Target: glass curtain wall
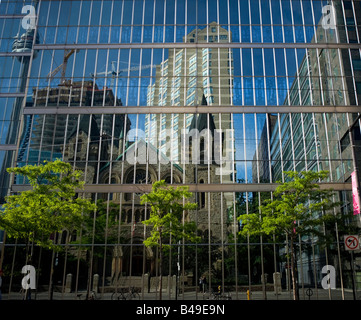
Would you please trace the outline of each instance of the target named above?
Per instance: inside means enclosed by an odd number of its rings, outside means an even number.
[[[345,0],[96,0],[4,1],[0,2],[0,178],[1,204],[6,195],[28,189],[27,181],[19,177],[12,181],[5,171],[7,167],[34,164],[61,159],[84,172],[85,190],[78,195],[88,197],[98,204],[98,209],[90,218],[90,225],[69,235],[65,229],[58,241],[64,250],[58,253],[35,246],[33,263],[37,270],[38,290],[34,291],[38,299],[74,299],[94,289],[101,298],[109,299],[118,288],[137,287],[142,298],[159,297],[159,249],[143,246],[152,229],[141,222],[149,218],[150,206],[140,204],[140,195],[150,191],[154,181],[164,180],[172,186],[187,185],[192,193],[191,201],[198,203],[198,209],[184,213],[184,219],[195,222],[200,243],[181,242],[170,246],[163,267],[163,298],[206,299],[197,281],[203,276],[207,279],[206,289],[221,287],[222,292],[230,292],[232,299],[247,299],[247,289],[254,299],[292,299],[291,279],[287,240],[284,236],[243,237],[239,235],[241,225],[237,218],[241,214],[260,213],[260,205],[272,196],[278,182],[285,179],[284,171],[330,171],[329,179],[320,183],[333,187],[345,213],[352,209],[351,173],[360,166],[360,135],[361,61],[360,48],[361,2]],[[314,291],[313,299],[353,299],[348,289],[361,287],[359,271],[350,269],[350,254],[344,250],[341,233],[336,225],[324,230],[332,239],[328,246],[321,246],[316,237],[299,237],[297,247],[297,268],[301,299],[307,299],[306,290],[310,286]],[[9,299],[17,299],[22,277],[20,271],[25,262],[25,239],[3,239],[1,264],[8,276],[4,292]],[[326,290],[321,287],[324,265],[335,266],[337,290]],[[360,226],[359,215],[351,223]],[[274,285],[275,277],[280,279],[280,287]],[[356,265],[360,257],[355,252]]]

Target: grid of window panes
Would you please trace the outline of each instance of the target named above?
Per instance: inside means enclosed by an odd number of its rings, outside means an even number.
[[[52,44],[99,43],[178,43],[203,41],[208,42],[222,42],[227,39],[210,30],[206,35],[197,32],[214,22],[232,34],[232,38],[228,38],[226,42],[241,43],[302,43],[359,42],[360,3],[356,1],[297,0],[295,1],[283,0],[180,0],[174,1],[170,0],[100,1],[65,1],[41,1],[39,12],[39,31],[42,35],[41,43]],[[328,30],[319,30],[322,20],[326,15],[325,6],[330,4],[335,6],[338,32],[328,32]],[[3,1],[1,5],[2,14],[19,14],[23,3],[29,3],[21,1]],[[11,19],[4,21],[11,25]],[[334,22],[328,20],[329,25]],[[16,30],[19,24],[15,24]]]
[[[90,289],[94,282],[105,299],[119,287],[137,286],[144,297],[159,295],[157,250],[143,245],[151,229],[141,222],[149,218],[149,207],[140,203],[141,193],[149,191],[153,182],[163,179],[169,184],[188,185],[193,194],[191,201],[198,203],[198,209],[187,214],[187,218],[195,221],[202,243],[173,245],[162,274],[171,276],[166,284],[168,297],[175,297],[175,275],[183,292],[195,292],[187,298],[202,298],[197,285],[199,277],[206,276],[209,286],[219,286],[231,291],[234,298],[245,299],[244,288],[261,292],[260,299],[270,295],[266,283],[273,284],[273,272],[282,274],[282,292],[291,292],[290,273],[286,242],[273,243],[273,238],[243,238],[238,235],[240,224],[236,216],[245,213],[257,213],[262,201],[271,197],[277,181],[284,180],[284,171],[328,170],[331,174],[326,182],[336,190],[344,212],[352,208],[351,174],[361,162],[358,155],[360,148],[359,100],[361,96],[361,1],[343,0],[98,0],[0,1],[0,173],[1,203],[9,191],[27,190],[26,181],[17,176],[10,190],[5,168],[61,159],[84,172],[85,194],[100,205],[93,219],[93,228],[81,230],[71,235],[70,243],[65,246],[66,230],[59,241],[67,249],[60,254],[54,280],[62,290],[61,298],[68,298]],[[341,263],[339,237],[336,227],[332,245],[324,250],[312,237],[299,238],[298,277],[299,285],[317,287],[322,278],[321,268],[328,263],[337,266],[337,293],[332,293],[334,298],[345,299],[345,289],[352,288],[351,271]],[[12,271],[25,263],[21,253],[24,247],[14,246],[9,238],[5,246],[3,266]],[[34,248],[34,263],[42,266],[40,282],[47,285],[51,269],[51,252],[40,254],[40,248]],[[13,271],[8,292],[14,298],[19,277]],[[31,7],[36,14],[35,26],[31,26]],[[70,289],[66,289],[68,272],[72,275]]]

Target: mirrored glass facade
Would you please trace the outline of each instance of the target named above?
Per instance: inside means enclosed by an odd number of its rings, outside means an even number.
[[[258,293],[258,299],[291,299],[290,271],[285,242],[274,243],[272,238],[242,238],[238,234],[240,226],[237,215],[258,212],[262,200],[269,199],[279,182],[284,181],[284,171],[327,170],[331,173],[328,180],[321,183],[334,189],[344,211],[352,207],[351,173],[361,166],[360,98],[361,99],[361,2],[355,0],[0,0],[0,203],[3,204],[6,195],[30,188],[22,178],[11,179],[4,169],[61,159],[84,172],[85,188],[83,194],[102,204],[94,215],[92,232],[74,232],[67,243],[67,230],[59,240],[66,250],[57,255],[52,287],[48,281],[53,267],[52,252],[34,248],[39,285],[46,289],[35,292],[39,299],[76,299],[78,294],[96,288],[99,295],[108,300],[116,288],[133,286],[138,287],[142,298],[159,296],[157,251],[142,245],[151,228],[141,222],[149,218],[149,207],[140,204],[140,195],[150,191],[153,182],[163,179],[171,185],[188,185],[198,209],[188,213],[188,219],[196,222],[201,243],[172,246],[164,267],[164,297],[174,299],[177,286],[184,299],[203,299],[197,280],[206,275],[210,287],[221,286],[232,293],[232,299],[246,299],[246,290]],[[299,239],[298,278],[301,299],[306,299],[305,288],[312,287],[317,293],[312,298],[348,299],[347,289],[352,289],[353,279],[361,279],[356,269],[354,278],[337,229],[334,230],[329,248],[319,246],[316,238]],[[20,268],[25,264],[24,245],[5,238],[2,232],[2,268],[9,273],[5,291],[10,299],[16,299],[21,281]],[[337,291],[320,289],[323,265],[335,265],[337,275]],[[273,273],[281,274],[282,294],[274,296]],[[359,215],[351,223],[360,224]],[[355,281],[356,288],[361,289],[361,282]]]

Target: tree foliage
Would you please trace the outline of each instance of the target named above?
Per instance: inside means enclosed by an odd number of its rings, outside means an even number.
[[[278,186],[273,194],[273,199],[267,199],[260,207],[260,213],[244,214],[237,217],[241,221],[242,227],[240,234],[246,235],[277,234],[281,233],[286,234],[291,237],[313,233],[314,234],[321,235],[318,227],[327,221],[335,219],[334,211],[329,211],[341,204],[334,199],[334,193],[332,189],[320,189],[319,181],[326,179],[329,176],[327,171],[314,172],[310,171],[304,171],[300,173],[288,171],[285,174],[289,180],[282,183]]]
[[[42,165],[28,165],[23,167],[7,168],[7,172],[23,176],[27,179],[32,188],[17,194],[6,197],[6,202],[3,206],[4,210],[0,217],[0,228],[4,229],[9,237],[28,239],[29,241],[33,241],[40,246],[50,248],[55,248],[56,246],[50,238],[53,235],[64,230],[71,232],[81,227],[85,215],[96,208],[95,204],[88,199],[84,199],[77,196],[76,191],[83,188],[84,182],[80,180],[82,175],[82,171],[76,170],[74,172],[71,165],[60,160],[56,160],[52,162],[45,161]]]
[[[191,197],[192,193],[188,191],[188,187],[180,186],[176,188],[167,185],[166,181],[162,180],[154,183],[151,192],[141,196],[141,203],[143,204],[147,203],[151,207],[150,216],[148,220],[143,221],[144,224],[152,226],[151,235],[143,242],[147,246],[158,246],[162,243],[164,249],[165,248],[169,247],[169,241],[176,243],[180,240],[190,241],[194,242],[198,239],[195,235],[196,227],[194,222],[184,219],[184,212],[188,210],[194,210],[198,207],[196,203],[183,202],[183,200]],[[167,244],[160,242],[160,240],[167,239]]]

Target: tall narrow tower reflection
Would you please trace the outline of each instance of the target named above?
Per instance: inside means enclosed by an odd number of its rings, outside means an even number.
[[[39,44],[39,38],[34,28],[29,25],[29,27],[24,33],[20,34],[20,31],[15,37],[12,46],[12,52],[17,54],[16,58],[21,65],[20,68],[19,85],[16,92],[23,95],[16,97],[12,110],[7,134],[5,142],[6,145],[15,145],[17,141],[19,132],[21,128],[19,127],[20,123],[21,112],[26,92],[25,92],[31,58],[31,57],[36,58],[38,52],[33,50],[34,44]],[[10,167],[13,163],[13,158],[16,151],[8,151],[7,155],[4,159],[0,173],[0,189],[2,194],[0,194],[0,203],[3,203],[9,184],[9,176],[6,172],[6,168]],[[38,5],[38,1],[34,1],[34,9],[35,13]],[[26,133],[23,129],[22,135],[26,135]]]

